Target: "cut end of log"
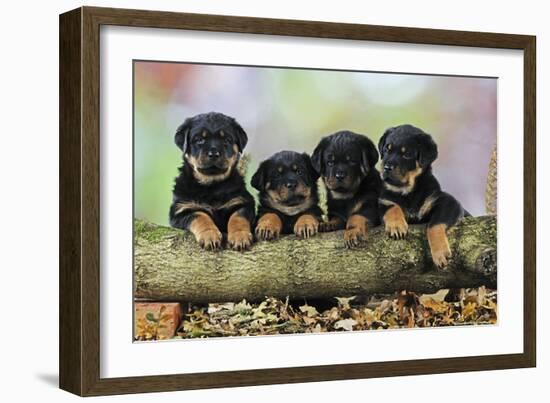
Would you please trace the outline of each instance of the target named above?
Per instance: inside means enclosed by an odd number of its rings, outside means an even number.
[[[496,277],[497,271],[497,252],[495,248],[486,248],[480,252],[476,260],[474,267],[475,271],[476,271],[488,277],[492,276]]]

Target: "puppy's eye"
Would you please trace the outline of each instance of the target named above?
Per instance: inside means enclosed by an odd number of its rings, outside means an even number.
[[[416,153],[412,150],[408,150],[403,153],[403,158],[408,159],[414,159],[416,157]]]
[[[199,145],[203,145],[205,143],[205,139],[201,137],[196,137],[194,140],[195,144]]]
[[[334,161],[330,160],[328,162],[327,160],[327,165],[331,167],[334,166]]]
[[[229,145],[232,144],[232,139],[229,137],[225,136],[224,139],[224,143]]]
[[[302,170],[298,168],[299,169],[295,169],[297,170],[295,171],[297,175],[302,175]]]

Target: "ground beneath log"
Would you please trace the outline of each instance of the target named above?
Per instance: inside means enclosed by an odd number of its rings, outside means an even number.
[[[356,297],[334,298],[334,306],[323,309],[308,302],[284,301],[273,298],[267,298],[259,303],[250,303],[244,300],[238,303],[209,304],[205,306],[188,306],[177,332],[176,338],[197,338],[231,336],[245,336],[343,331],[374,330],[381,329],[495,324],[497,320],[497,292],[483,287],[473,289],[465,289],[450,299],[449,290],[441,290],[435,294],[417,295],[411,292],[402,292],[396,295],[375,296],[363,301]],[[152,328],[162,325],[162,318],[149,317],[151,323],[138,323],[137,340],[155,340],[155,332]]]

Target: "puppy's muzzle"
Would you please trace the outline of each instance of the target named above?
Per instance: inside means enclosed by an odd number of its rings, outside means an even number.
[[[400,169],[393,164],[389,163],[385,163],[383,167],[382,175],[382,179],[386,182],[393,185],[398,186],[403,186],[405,173]]]
[[[336,171],[332,176],[328,176],[324,178],[325,185],[329,190],[339,192],[354,192],[359,183],[359,178],[354,178],[345,171]]]
[[[342,171],[339,171],[335,173],[335,177],[338,182],[343,182],[346,178],[346,172]]]
[[[221,155],[220,151],[214,148],[210,150],[209,150],[207,154],[208,159],[212,161],[215,161],[219,159]]]
[[[296,189],[297,185],[297,181],[293,180],[288,180],[285,185],[288,190],[293,191]]]
[[[396,166],[390,163],[386,163],[383,165],[383,169],[382,176],[384,180],[394,179],[395,174],[394,170]]]
[[[394,165],[390,163],[385,163],[383,167],[383,173],[386,175],[390,174],[394,169]]]
[[[219,150],[215,149],[211,149],[208,151],[203,153],[197,160],[191,161],[195,166],[198,171],[204,174],[210,175],[214,174],[218,174],[226,171],[232,163],[232,161],[227,159]]]
[[[278,190],[276,194],[276,198],[278,202],[284,205],[289,206],[293,206],[301,204],[306,200],[311,190],[300,184],[299,184],[297,180],[289,179],[281,185]]]

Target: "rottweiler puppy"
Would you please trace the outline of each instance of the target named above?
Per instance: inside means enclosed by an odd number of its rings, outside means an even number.
[[[407,233],[409,223],[427,223],[427,236],[434,264],[439,268],[445,267],[451,254],[447,237],[447,230],[463,217],[468,214],[454,197],[442,191],[439,183],[432,173],[432,165],[438,154],[437,146],[430,135],[420,129],[408,124],[387,129],[381,138],[378,145],[382,160],[383,170],[383,189],[380,196],[379,205],[382,219],[385,225],[385,229],[389,236],[395,239],[402,239]]]
[[[200,246],[208,250],[215,250],[222,247],[222,233],[227,233],[227,243],[232,249],[241,251],[250,248],[253,239],[251,229],[254,218],[255,205],[253,196],[246,190],[245,183],[237,167],[240,156],[248,140],[246,133],[234,118],[215,112],[210,112],[189,118],[176,130],[175,143],[183,151],[183,163],[173,189],[173,201],[169,212],[170,224],[174,227],[188,230],[193,233]]]
[[[322,224],[321,231],[329,231],[344,229],[344,240],[347,247],[356,246],[367,237],[368,227],[373,227],[380,224],[378,208],[378,200],[382,185],[380,174],[375,167],[379,157],[375,145],[368,137],[349,131],[339,131],[322,139],[315,149],[312,156],[312,162],[315,169],[321,176],[327,190],[328,221]]]
[[[321,220],[322,211],[318,205],[318,192],[316,180],[320,177],[313,168],[308,154],[291,151],[282,151],[275,154],[260,164],[251,181],[252,186],[259,191],[259,204],[255,233],[258,240],[270,240],[278,238],[280,234],[288,234],[292,233],[301,238],[308,238],[316,234]]]

